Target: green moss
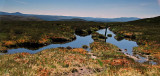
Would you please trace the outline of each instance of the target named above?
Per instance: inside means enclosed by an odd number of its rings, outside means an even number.
[[[100,66],[103,67],[103,65],[102,61],[98,59],[99,60],[97,60]]]
[[[104,35],[97,33],[99,32],[95,32],[90,35],[92,35],[92,39],[95,41],[99,41],[102,42],[100,41],[104,42],[106,41],[104,40],[108,38]]]

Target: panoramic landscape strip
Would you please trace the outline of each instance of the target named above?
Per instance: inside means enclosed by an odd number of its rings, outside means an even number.
[[[159,49],[160,51],[159,44],[159,25],[160,17],[156,17],[154,18],[144,19],[135,21],[127,22],[104,23],[100,22],[76,21],[1,21],[0,28],[1,32],[0,35],[1,44],[0,42],[1,51],[3,55],[0,55],[1,65],[0,63],[1,69],[1,75],[22,75],[26,74],[31,75],[128,75],[132,74],[137,75],[150,75],[154,74],[159,75]],[[113,34],[106,36],[95,31],[97,31],[101,29],[105,29],[108,28],[115,33],[116,36],[114,38],[120,41],[124,39],[128,40],[137,41],[138,46],[133,48],[133,53],[134,53],[143,57],[149,57],[147,62],[144,63],[136,62],[133,57],[125,55],[122,51],[126,49],[121,49],[109,43],[105,43],[105,39],[110,38]],[[89,46],[85,45],[78,48],[70,47],[71,46],[63,47],[53,48],[40,51],[35,54],[25,53],[6,54],[8,49],[21,48],[36,49],[52,44],[64,44],[69,43],[76,40],[76,35],[84,37],[91,34],[91,39],[95,40]],[[150,63],[151,59],[155,64]],[[85,50],[85,48],[89,48],[89,51]]]
[[[0,76],[160,76],[160,0],[1,0],[0,3]]]

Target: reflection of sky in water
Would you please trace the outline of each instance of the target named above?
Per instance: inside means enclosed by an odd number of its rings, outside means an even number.
[[[106,40],[106,42],[113,44],[117,46],[121,49],[123,49],[121,50],[127,49],[127,51],[123,51],[121,52],[127,53],[133,56],[133,47],[137,47],[138,46],[136,42],[132,41],[131,41],[124,39],[120,41],[117,41],[114,37],[116,36],[113,32],[108,29],[107,30],[107,34],[112,34],[112,37],[108,37]],[[139,55],[135,55],[137,56],[141,59],[140,60],[136,60],[141,63],[146,62],[146,58]],[[104,29],[97,31],[99,33],[105,35],[105,30],[107,29]],[[151,64],[156,64],[156,62],[151,61],[147,62]]]
[[[89,46],[89,44],[93,42],[93,39],[91,37],[91,35],[90,35],[83,37],[76,35],[76,40],[73,41],[68,43],[62,44],[51,44],[43,47],[37,50],[31,50],[23,48],[13,49],[8,50],[8,53],[7,54],[19,53],[23,52],[27,52],[33,54],[41,51],[47,49],[61,47],[65,47],[69,46],[73,48],[80,48],[84,45],[88,45]],[[125,53],[129,53],[127,54],[133,55],[133,51],[132,53],[133,47],[137,47],[138,46],[136,42],[132,41],[131,41],[124,39],[120,41],[118,41],[114,38],[115,34],[111,31],[108,29],[107,30],[107,34],[112,34],[112,37],[108,37],[106,40],[106,42],[113,44],[117,46],[121,49],[123,49],[121,50],[127,49],[127,51],[122,51]],[[141,59],[137,61],[140,62],[141,62],[141,63],[146,61],[146,58],[142,57],[138,55],[135,56],[137,56]],[[105,30],[107,29],[103,29],[98,31],[97,32],[101,34],[105,34]],[[147,63],[156,64],[155,62],[151,61],[150,61]],[[90,51],[89,47],[87,50],[86,48],[87,51]],[[0,55],[2,54],[1,52]]]
[[[125,50],[123,49],[128,49],[126,50],[128,51],[124,52],[132,55],[132,51],[133,47],[134,47],[138,46],[136,42],[132,41],[131,41],[124,39],[120,41],[118,41],[114,38],[115,34],[108,29],[107,30],[107,34],[112,34],[112,37],[108,37],[106,40],[106,42],[113,44],[119,47],[119,48]],[[101,30],[99,30],[98,33],[103,34],[105,34],[105,29]]]
[[[76,37],[77,39],[71,42],[63,44],[51,44],[47,46],[41,48],[37,50],[31,50],[23,48],[14,49],[8,50],[8,54],[19,53],[24,52],[33,53],[31,54],[36,53],[43,50],[52,48],[61,47],[65,47],[69,46],[73,48],[80,48],[84,45],[88,45],[89,46],[89,44],[93,42],[93,38],[92,40],[91,35],[85,36],[86,37],[77,36],[76,34]],[[89,52],[89,49],[89,48],[85,50],[88,50]]]
[[[45,46],[37,50],[31,50],[23,48],[14,49],[8,50],[8,54],[18,53],[22,52],[35,53],[39,52],[39,51],[52,48],[61,47],[65,47],[69,46],[73,48],[80,48],[84,45],[88,45],[89,47],[89,44],[93,42],[93,39],[91,37],[91,35],[90,35],[83,37],[76,35],[76,37],[77,39],[71,42],[63,44],[51,44],[47,46]],[[106,41],[106,42],[111,43],[117,46],[122,49],[127,49],[128,51],[126,53],[132,54],[132,48],[139,45],[135,44],[137,43],[133,41],[129,41],[124,39],[120,41],[118,41],[114,38],[115,34],[109,30],[107,30],[107,34],[112,34],[112,37],[108,37]],[[104,34],[105,33],[105,29],[97,31],[101,34]],[[87,49],[88,51],[90,50],[88,49]]]

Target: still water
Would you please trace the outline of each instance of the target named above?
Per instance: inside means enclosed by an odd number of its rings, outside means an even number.
[[[139,58],[139,59],[135,61],[142,63],[146,62],[150,64],[156,64],[156,62],[152,61],[148,61],[147,58],[143,57],[139,55],[133,55],[133,47],[137,47],[138,45],[135,41],[131,41],[124,39],[119,41],[114,38],[116,36],[113,32],[108,29],[107,28],[107,32],[106,29],[104,29],[97,31],[97,32],[104,35],[111,34],[112,34],[112,37],[108,37],[106,40],[107,43],[109,43],[113,44],[117,46],[121,49],[122,49],[122,51],[123,53],[128,55],[132,56],[136,57],[135,56]],[[127,49],[127,51],[124,50]]]
[[[94,42],[90,35],[83,37],[76,35],[76,40],[73,41],[68,43],[62,44],[51,44],[43,47],[36,50],[31,50],[24,48],[12,49],[8,50],[8,52],[4,54],[9,54],[20,53],[25,52],[29,53],[34,54],[43,50],[53,48],[61,47],[65,47],[69,46],[73,48],[80,48],[84,45],[88,45],[89,47],[90,43]],[[122,52],[129,55],[133,56],[133,47],[137,47],[138,46],[136,42],[135,41],[131,41],[124,39],[120,41],[116,40],[114,37],[116,36],[113,32],[108,29],[107,28],[107,32],[106,29],[102,29],[102,30],[97,31],[98,33],[106,35],[108,34],[112,34],[112,37],[108,37],[106,40],[107,43],[109,43],[113,44],[117,46],[121,49],[123,50]],[[151,61],[148,62],[146,58],[144,57],[142,57],[138,55],[135,56],[138,56],[140,59],[136,61],[142,63],[147,61],[148,63],[152,64],[156,64],[155,62]],[[88,51],[90,51],[90,48],[87,48],[89,49],[85,49]],[[127,49],[127,51],[123,51],[125,50],[123,49]],[[1,52],[0,55],[2,54]]]

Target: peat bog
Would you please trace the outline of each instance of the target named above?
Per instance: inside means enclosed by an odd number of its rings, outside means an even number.
[[[22,53],[8,54],[0,55],[0,67],[4,67],[0,69],[0,75],[26,75],[26,74],[31,76],[36,75],[43,75],[41,76],[54,75],[81,75],[108,76],[112,76],[116,75],[118,76],[139,75],[141,76],[160,75],[159,71],[160,71],[159,61],[160,57],[160,42],[159,38],[160,30],[159,32],[160,26],[160,17],[155,17],[157,18],[144,19],[136,21],[128,22],[106,23],[98,22],[76,21],[1,21],[0,26],[0,50],[3,52],[7,52],[8,49],[22,48],[33,49],[38,49],[45,46],[55,44],[68,44],[74,42],[78,37],[78,35],[80,39],[87,37],[94,40],[91,44],[85,45],[84,43],[83,48],[89,49],[89,51],[82,49],[82,46],[77,48],[67,46],[63,47],[42,49],[43,50],[34,54],[26,53]],[[115,45],[117,44],[111,44],[110,41],[111,37],[117,39],[118,41],[129,40],[137,42],[138,46],[134,46],[132,53],[130,53],[130,49],[127,49],[127,52],[121,52],[126,50],[125,49]],[[156,63],[156,65],[149,64],[148,62],[144,63],[139,63],[130,57],[125,54],[128,53],[134,55],[138,55],[142,57],[146,58]],[[98,30],[107,28],[105,27],[110,27],[110,29],[114,34],[107,33],[106,35],[103,33],[98,32]]]

